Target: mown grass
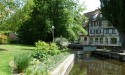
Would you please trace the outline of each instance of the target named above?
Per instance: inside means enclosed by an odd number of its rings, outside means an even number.
[[[13,60],[14,55],[15,55],[21,52],[31,52],[31,50],[32,50],[36,47],[31,46],[21,45],[0,45],[0,75],[11,75],[11,70],[9,66],[9,62],[12,60]]]

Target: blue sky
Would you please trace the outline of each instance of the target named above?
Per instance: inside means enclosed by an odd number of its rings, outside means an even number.
[[[87,9],[85,9],[87,10],[83,12],[87,12],[92,11],[100,7],[100,0],[79,0],[81,4],[82,3],[84,2]]]

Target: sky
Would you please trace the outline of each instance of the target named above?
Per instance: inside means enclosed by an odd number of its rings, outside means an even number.
[[[86,7],[86,11],[85,9],[84,13],[95,10],[96,9],[100,7],[100,0],[79,0],[81,5],[84,1]]]

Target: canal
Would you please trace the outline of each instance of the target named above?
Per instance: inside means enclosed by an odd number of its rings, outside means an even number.
[[[75,60],[75,62],[73,67],[70,73],[68,74],[71,75],[125,75],[125,62],[122,62],[110,59],[98,59],[93,57],[79,56],[83,58],[78,58],[78,56]]]

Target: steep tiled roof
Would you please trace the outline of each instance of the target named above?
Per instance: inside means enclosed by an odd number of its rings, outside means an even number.
[[[99,9],[96,9],[96,10],[89,12],[83,14],[89,19],[84,23],[83,27],[86,27],[90,19],[91,20],[92,20],[94,15],[95,15],[97,20],[99,17],[98,13],[99,15],[101,13]],[[97,15],[96,16],[96,14],[97,14]]]
[[[89,12],[83,14],[89,19],[92,18],[93,15],[101,13],[100,12],[99,8],[98,10],[97,8],[96,10]]]

